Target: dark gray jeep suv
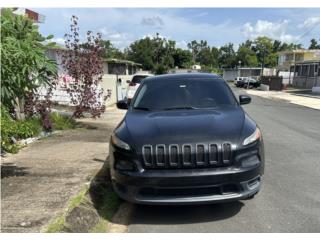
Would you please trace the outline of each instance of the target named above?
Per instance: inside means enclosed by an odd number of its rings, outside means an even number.
[[[117,194],[122,198],[131,202],[145,204],[180,204],[211,203],[225,201],[231,201],[252,198],[260,189],[261,179],[264,169],[264,153],[262,135],[257,125],[244,111],[240,105],[249,103],[251,98],[241,94],[238,101],[229,87],[220,76],[211,74],[173,74],[145,78],[130,104],[124,101],[117,102],[118,109],[128,109],[124,118],[115,129],[110,141],[110,169],[113,186]]]

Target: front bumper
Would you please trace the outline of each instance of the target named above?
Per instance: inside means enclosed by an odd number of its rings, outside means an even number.
[[[259,192],[261,185],[261,177],[264,171],[264,162],[263,151],[260,147],[260,160],[257,164],[245,166],[237,165],[225,167],[194,169],[159,169],[145,170],[141,165],[141,161],[137,159],[132,160],[139,166],[135,171],[117,170],[114,165],[115,161],[115,155],[118,160],[117,149],[110,143],[110,170],[112,183],[115,191],[121,198],[134,203],[156,205],[204,204],[242,200],[249,198]]]
[[[130,173],[126,172],[112,171],[112,181],[114,189],[121,198],[133,203],[158,205],[181,204],[199,204],[223,202],[233,201],[246,199],[254,195],[260,190],[261,182],[260,167],[256,167],[248,170],[234,169],[228,169],[220,171],[216,169],[209,171],[204,170],[200,171],[189,170],[167,171],[160,170],[156,171],[146,171],[143,173]]]

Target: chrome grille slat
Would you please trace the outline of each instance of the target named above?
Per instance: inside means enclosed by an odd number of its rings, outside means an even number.
[[[156,166],[159,167],[164,167],[166,164],[166,146],[162,144],[160,145],[156,145]]]
[[[179,158],[180,151],[179,150],[179,145],[175,144],[171,144],[173,145],[169,145],[169,165],[172,167],[176,167],[180,165]]]
[[[142,149],[142,153],[144,165],[147,167],[149,167],[153,166],[153,156],[152,145],[144,145]]]
[[[229,164],[231,157],[231,144],[227,143],[224,143],[223,146],[222,151],[222,155],[223,159],[222,159],[224,164]]]
[[[196,147],[196,165],[199,166],[204,166],[208,163],[206,163],[207,157],[206,158],[207,152],[206,145],[204,144],[197,144]]]
[[[164,145],[166,144],[148,145],[144,145],[142,148],[142,154],[143,166],[147,169],[168,169],[172,168],[176,169],[185,168],[192,168],[215,167],[230,166],[232,163],[232,145],[229,143],[215,144],[217,143],[201,143],[197,144],[186,144],[180,145],[176,144]]]
[[[192,160],[192,145],[190,144],[185,144],[183,145],[182,146],[182,165],[185,166],[192,166],[193,163],[192,162],[193,158]]]
[[[209,164],[212,165],[217,165],[219,162],[219,153],[218,149],[219,151],[217,144],[209,144]]]

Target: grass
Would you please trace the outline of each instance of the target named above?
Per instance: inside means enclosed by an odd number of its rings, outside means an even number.
[[[49,233],[60,232],[64,231],[65,228],[68,227],[66,223],[66,218],[73,209],[81,204],[83,204],[93,208],[96,210],[99,216],[99,222],[93,227],[88,232],[95,233],[101,233],[108,232],[108,224],[118,209],[120,204],[120,200],[116,194],[111,188],[108,184],[108,180],[104,179],[99,179],[104,176],[105,178],[107,169],[102,169],[104,170],[100,170],[93,181],[98,179],[102,183],[100,183],[95,185],[89,189],[87,186],[82,190],[74,197],[69,201],[67,209],[62,216],[59,217],[48,226],[45,232]]]
[[[89,202],[88,201],[88,199],[86,199],[86,194],[88,191],[88,187],[85,187],[80,193],[70,200],[68,208],[69,212],[70,211],[73,209],[81,203]]]
[[[76,122],[75,120],[70,118],[66,116],[61,115],[56,112],[54,112],[50,114],[50,117],[52,121],[54,131],[55,130],[64,130],[71,129],[75,128],[76,124]]]
[[[62,232],[64,228],[65,224],[65,217],[64,215],[59,217],[56,220],[48,226],[45,232],[48,233],[55,233]]]
[[[99,223],[94,227],[90,230],[90,233],[104,233],[108,232],[108,221],[104,219],[100,219]]]
[[[116,212],[119,207],[120,203],[120,200],[116,194],[116,193],[111,190],[108,190],[104,188],[100,188],[101,194],[99,203],[96,207],[96,209],[100,217],[100,220],[98,224],[90,230],[90,232],[95,233],[99,233],[108,232],[108,224],[111,220],[113,216]]]
[[[62,232],[66,226],[66,222],[65,220],[68,213],[73,210],[76,206],[80,205],[80,203],[89,201],[86,198],[86,194],[88,191],[88,187],[86,186],[83,190],[79,191],[81,192],[79,193],[69,201],[67,209],[62,216],[60,216],[53,221],[47,228],[45,231],[47,233],[53,233]]]
[[[115,213],[118,208],[120,204],[119,198],[118,197],[115,192],[111,191],[104,191],[103,200],[103,201],[100,207],[97,209],[99,214],[102,218],[106,220],[110,220]]]

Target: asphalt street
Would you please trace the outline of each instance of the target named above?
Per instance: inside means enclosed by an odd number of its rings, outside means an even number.
[[[252,95],[252,103],[244,106],[245,111],[257,122],[263,133],[265,144],[266,165],[262,188],[259,194],[252,200],[221,204],[197,206],[150,206],[136,205],[129,226],[129,232],[320,232],[320,111],[288,103],[284,101],[264,99]],[[237,96],[242,90],[233,89]]]

